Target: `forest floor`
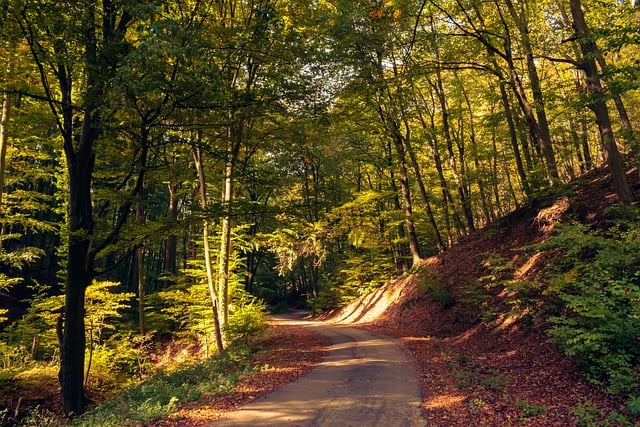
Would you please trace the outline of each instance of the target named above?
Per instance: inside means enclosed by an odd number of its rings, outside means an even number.
[[[550,236],[557,224],[572,218],[596,227],[603,218],[604,208],[616,200],[609,178],[601,171],[594,171],[581,179],[567,194],[522,207],[498,222],[465,237],[448,251],[426,260],[416,273],[405,276],[329,315],[325,319],[363,328],[400,339],[413,357],[418,372],[423,396],[423,414],[429,426],[542,426],[607,425],[609,413],[624,413],[624,403],[583,380],[578,365],[548,340],[544,320],[530,313],[543,311],[541,306],[514,305],[513,294],[499,284],[501,280],[515,279],[529,282],[542,295],[544,287],[545,254],[525,252],[523,247],[542,242]],[[230,398],[219,396],[202,405],[194,405],[181,411],[182,421],[166,421],[162,425],[196,425],[197,419],[211,419],[285,383],[296,379],[323,357],[322,338],[300,330],[275,326],[273,339],[258,357],[256,363],[266,363],[278,372],[276,385],[272,380],[273,371],[254,372]],[[435,285],[452,294],[457,302],[452,306],[430,298],[424,287]],[[498,285],[487,286],[487,277],[494,273],[488,260],[497,258],[507,261],[511,267],[494,280]],[[483,313],[477,310],[479,299],[484,308]],[[544,298],[538,297],[535,304],[544,304]],[[637,187],[637,171],[631,180]]]

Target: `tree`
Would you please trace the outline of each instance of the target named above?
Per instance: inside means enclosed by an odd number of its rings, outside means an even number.
[[[87,402],[84,392],[85,322],[85,292],[95,276],[95,262],[99,252],[114,240],[125,223],[132,202],[125,203],[120,210],[117,225],[99,242],[94,235],[95,227],[92,191],[92,179],[97,152],[96,148],[108,119],[108,93],[113,74],[128,49],[125,37],[134,15],[115,2],[107,0],[98,5],[88,0],[63,9],[49,2],[39,4],[27,3],[13,9],[40,75],[41,84],[57,127],[62,137],[67,169],[68,189],[67,255],[64,312],[59,333],[62,338],[60,379],[64,412],[69,415],[84,413]],[[136,178],[134,195],[142,181],[142,172]]]
[[[600,79],[595,60],[598,54],[598,49],[595,42],[591,36],[585,19],[580,0],[570,0],[570,6],[573,19],[575,34],[579,42],[582,54],[580,65],[585,74],[588,103],[595,115],[600,133],[601,143],[617,194],[620,200],[625,203],[630,203],[634,201],[635,197],[627,178],[623,161],[618,149],[607,106],[603,88]]]

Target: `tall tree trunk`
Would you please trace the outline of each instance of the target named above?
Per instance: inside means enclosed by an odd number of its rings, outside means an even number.
[[[638,149],[634,134],[633,128],[626,108],[620,95],[621,94],[612,94],[613,100],[616,107],[622,128],[622,136],[626,143],[632,150],[634,157],[637,156]],[[603,75],[603,76],[607,76],[607,67],[606,62],[602,54],[600,52],[596,58],[598,64]],[[610,82],[605,78],[605,83],[609,84]]]
[[[219,315],[218,297],[214,280],[211,256],[211,251],[209,243],[209,222],[206,216],[207,200],[207,184],[204,169],[204,161],[202,152],[200,147],[194,147],[193,152],[194,161],[198,177],[199,187],[199,196],[200,206],[205,216],[202,227],[203,247],[207,283],[212,305],[212,314],[214,325],[214,330],[216,345],[219,353],[224,352],[224,345],[222,335],[222,330]]]
[[[405,142],[407,152],[409,156],[419,190],[421,198],[428,220],[431,225],[438,250],[441,252],[447,248],[443,240],[436,221],[424,183],[421,170],[416,156],[411,143],[411,138],[407,138]]]
[[[461,89],[465,102],[469,123],[470,141],[471,141],[473,161],[477,177],[476,181],[480,195],[482,211],[485,217],[485,223],[488,223],[494,220],[493,210],[489,206],[484,180],[481,173],[481,168],[479,160],[475,128],[475,122],[472,105],[468,93],[458,75],[455,76],[460,84]]]
[[[140,244],[136,251],[137,282],[138,294],[138,312],[139,330],[141,335],[145,335],[146,332],[145,327],[145,318],[144,314],[145,304],[144,269],[144,248],[142,244]],[[136,222],[138,226],[142,226],[144,222],[143,203],[143,198],[144,186],[140,185],[136,199]]]
[[[392,140],[398,157],[400,176],[401,192],[403,203],[405,222],[405,226],[412,259],[412,265],[417,265],[421,259],[420,249],[413,220],[413,207],[411,198],[409,181],[408,177],[404,141],[406,137],[401,134],[397,121],[389,115],[381,101],[379,99],[378,104],[378,111],[389,136]]]
[[[221,320],[221,324],[223,328],[227,324],[229,312],[229,306],[228,302],[229,296],[229,268],[231,253],[231,214],[233,195],[233,159],[228,157],[225,169],[225,174],[223,182],[222,202],[224,213],[221,219],[221,224],[220,245],[218,259],[218,292],[220,304]]]
[[[503,50],[502,52],[485,37],[484,33],[489,34],[486,27],[481,11],[478,7],[474,8],[480,24],[481,33],[476,34],[476,36],[488,50],[499,53],[501,57],[506,63],[511,87],[525,118],[527,125],[532,136],[540,148],[544,157],[548,179],[553,186],[558,182],[559,178],[554,154],[552,144],[547,132],[542,131],[534,113],[534,109],[528,99],[518,71],[515,66],[511,43],[510,29],[500,10],[499,4],[495,3],[504,28],[503,43]]]
[[[529,80],[534,103],[538,126],[540,133],[541,147],[547,166],[550,178],[554,181],[558,179],[558,173],[554,150],[552,145],[548,122],[542,90],[538,73],[534,58],[530,37],[529,38],[530,30],[528,24],[528,18],[526,13],[524,0],[519,0],[517,12],[512,0],[504,0],[520,34],[520,39],[524,52]],[[500,7],[496,0],[496,7]],[[507,27],[505,23],[505,31]]]
[[[93,278],[94,264],[94,257],[91,251],[91,236],[93,232],[93,216],[91,194],[91,179],[94,163],[93,146],[99,135],[97,124],[99,120],[97,112],[90,108],[85,111],[82,132],[77,150],[74,150],[74,140],[70,133],[68,138],[64,138],[68,169],[69,197],[69,224],[67,270],[65,285],[65,295],[64,318],[60,376],[64,412],[68,415],[75,415],[83,413],[87,405],[84,389],[85,324],[84,320],[85,304],[85,293]],[[71,101],[69,98],[67,121],[68,130],[71,130]]]
[[[525,169],[523,164],[522,157],[518,143],[518,139],[514,113],[509,98],[506,87],[507,81],[498,63],[494,50],[487,45],[485,45],[487,56],[493,66],[495,74],[498,78],[498,82],[500,94],[506,121],[508,126],[511,145],[514,153],[516,168],[520,181],[523,190],[528,198],[531,194],[531,189]],[[529,160],[527,166],[530,171],[531,168],[531,161]],[[525,148],[525,159],[529,159],[526,155],[528,153]]]
[[[450,122],[450,114],[444,89],[444,85],[441,72],[440,67],[436,67],[435,71],[436,77],[436,81],[431,83],[439,101],[444,137],[449,157],[449,164],[456,186],[461,206],[465,219],[466,225],[469,231],[475,230],[473,215],[470,205],[470,196],[463,182],[463,178],[459,170],[456,157],[453,149],[453,145]],[[441,62],[438,44],[434,38],[432,48],[436,58],[437,63]],[[431,18],[431,28],[435,32],[433,20]]]
[[[495,200],[495,205],[499,212],[502,216],[507,210],[503,204],[501,195],[499,189],[498,162],[498,153],[496,139],[496,129],[492,127],[491,132],[492,151],[491,168],[491,177],[492,175],[491,185],[493,193]]]
[[[167,237],[165,245],[165,254],[163,262],[163,274],[168,275],[174,275],[177,271],[177,235],[171,232]],[[178,186],[175,181],[175,177],[171,177],[171,181],[167,184],[169,193],[169,197],[167,218],[170,224],[174,224],[177,220],[178,216],[178,200],[177,196]]]
[[[10,110],[10,99],[7,92],[2,92],[2,103],[0,119],[0,213],[4,218],[4,211],[3,204],[4,200],[3,196],[4,192],[5,184],[6,158],[8,149],[9,139],[8,140],[7,123],[9,122]],[[0,222],[0,250],[3,246],[4,222]]]
[[[385,147],[385,153],[389,170],[389,176],[390,182],[389,182],[393,195],[393,205],[394,209],[399,211],[401,208],[401,204],[399,196],[398,197],[399,192],[395,176],[391,143],[390,140]],[[392,249],[394,256],[397,272],[401,273],[408,270],[410,267],[408,260],[409,251],[407,249],[405,243],[400,243],[396,248],[392,243]],[[397,229],[399,240],[400,242],[404,242],[406,235],[405,228],[400,224]]]
[[[580,140],[582,151],[584,157],[586,170],[592,169],[593,165],[593,161],[590,150],[588,140],[588,129],[586,117],[585,118],[583,113],[580,119],[580,130],[581,128],[580,136]]]
[[[449,246],[453,243],[454,239],[451,221],[452,218],[456,228],[456,233],[459,237],[464,231],[464,226],[460,217],[455,207],[444,172],[441,155],[439,149],[438,138],[434,131],[429,140],[429,146],[439,180],[442,197],[442,206],[447,230]],[[436,130],[434,113],[430,112],[429,117],[430,121],[429,125],[425,120],[423,116],[419,111],[420,122],[424,130]],[[433,105],[436,105],[434,100]]]
[[[448,155],[450,169],[453,176],[466,224],[466,228],[471,232],[475,229],[472,212],[470,211],[468,201],[469,197],[464,188],[458,169],[456,157],[453,148],[453,143],[451,133],[449,117],[449,111],[445,96],[440,73],[437,71],[437,79],[434,85],[434,89],[438,98],[442,117],[444,139]],[[463,228],[462,232],[467,232]]]
[[[0,216],[4,217],[4,210],[3,206],[4,200],[6,166],[6,159],[8,150],[9,142],[8,132],[7,128],[11,112],[11,97],[7,91],[2,91],[2,101],[0,117]],[[5,77],[9,79],[13,78],[15,42],[11,41],[7,50],[7,55],[5,71]],[[3,220],[0,223],[0,250],[3,246],[3,237],[5,229],[5,224]]]
[[[635,198],[625,172],[623,160],[618,150],[607,107],[595,60],[598,53],[598,49],[589,32],[584,16],[580,0],[570,0],[571,13],[573,18],[574,26],[582,54],[581,65],[586,77],[587,90],[590,95],[589,105],[595,114],[601,137],[601,142],[617,195],[622,202],[627,203],[633,202]]]

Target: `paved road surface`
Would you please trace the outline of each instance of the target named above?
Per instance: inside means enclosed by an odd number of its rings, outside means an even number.
[[[415,371],[397,342],[388,338],[336,324],[279,318],[280,322],[287,322],[311,328],[329,337],[332,343],[328,357],[310,373],[297,381],[244,406],[224,419],[216,421],[212,426],[253,426],[356,427],[404,427],[425,426],[426,422],[421,416],[421,395]]]

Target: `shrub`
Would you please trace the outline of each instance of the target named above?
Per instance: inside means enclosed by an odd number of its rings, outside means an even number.
[[[457,302],[456,298],[450,290],[445,286],[441,277],[430,267],[420,267],[417,273],[420,279],[419,289],[425,292],[429,300],[441,306],[442,308],[447,309],[453,307]]]
[[[610,227],[602,231],[593,231],[580,224],[572,224],[561,228],[560,234],[550,239],[543,247],[559,250],[563,254],[556,263],[556,272],[549,292],[562,303],[562,315],[551,318],[553,340],[561,345],[567,354],[575,357],[585,369],[586,376],[591,382],[602,385],[611,393],[630,395],[637,393],[638,373],[636,369],[640,356],[640,257],[640,224],[635,220],[630,220],[627,214],[610,221]]]
[[[232,311],[229,316],[227,324],[225,326],[225,336],[229,341],[234,342],[242,341],[245,345],[253,338],[257,336],[266,326],[266,305],[261,301],[256,299],[252,299],[239,306],[234,306]]]

